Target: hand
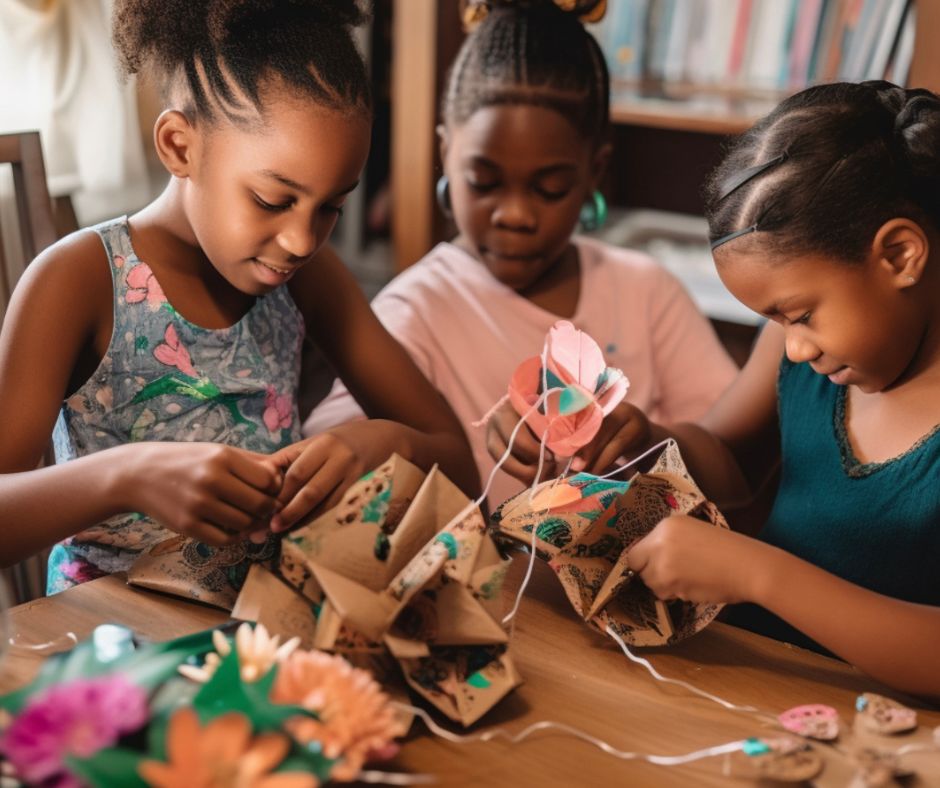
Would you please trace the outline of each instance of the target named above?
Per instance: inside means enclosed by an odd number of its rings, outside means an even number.
[[[615,466],[619,457],[637,453],[650,443],[651,433],[651,425],[645,414],[638,407],[621,401],[605,418],[598,432],[591,442],[578,451],[572,462],[571,469],[576,472],[586,471],[598,475],[603,474]]]
[[[630,548],[627,558],[630,569],[637,573],[654,594],[662,600],[680,599],[695,603],[734,603],[754,600],[757,594],[756,585],[772,554],[767,545],[752,538],[701,521],[686,515],[676,515],[664,519],[646,536]]]
[[[525,423],[518,431],[514,440],[511,453],[501,467],[505,472],[530,486],[535,479],[538,468],[540,445],[539,439]],[[507,400],[493,412],[487,424],[487,449],[493,459],[498,461],[505,452],[511,435],[521,419],[512,404]],[[556,470],[556,461],[552,452],[546,448],[541,480],[553,478],[560,470]]]
[[[371,420],[350,422],[282,449],[270,457],[285,473],[284,483],[278,498],[279,512],[271,519],[271,531],[278,532],[286,530],[314,510],[325,511],[338,503],[348,487],[385,460],[394,451],[401,450],[395,443],[395,423]]]
[[[128,464],[129,476],[124,485],[130,489],[130,508],[145,513],[170,530],[214,546],[224,546],[241,540],[268,520],[275,510],[277,492],[281,489],[282,472],[269,457],[222,444],[193,442],[155,442],[129,445],[136,451]]]

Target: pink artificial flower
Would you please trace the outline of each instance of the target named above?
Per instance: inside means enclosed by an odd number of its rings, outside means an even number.
[[[541,356],[535,356],[523,361],[515,371],[509,385],[509,398],[516,411],[524,417],[535,434],[544,439],[548,449],[560,456],[572,456],[595,437],[604,418],[626,395],[630,383],[620,370],[607,367],[603,354],[595,341],[568,321],[557,321],[550,330],[546,342],[546,367],[543,372]],[[543,382],[547,382],[548,395],[538,408],[529,413],[541,395]]]
[[[139,303],[145,300],[152,308],[156,308],[167,299],[159,283],[154,276],[149,266],[145,263],[139,263],[128,272],[126,279],[128,287],[125,297],[126,303]]]
[[[290,395],[279,395],[274,387],[269,385],[266,390],[265,403],[265,409],[263,413],[263,420],[270,432],[275,433],[282,428],[290,428],[292,421],[292,401]]]
[[[157,345],[153,352],[155,359],[168,366],[175,366],[183,373],[194,378],[199,377],[191,362],[190,354],[186,348],[180,341],[174,325],[170,322],[165,329],[164,342]]]
[[[20,778],[30,785],[55,780],[56,786],[78,786],[82,784],[65,768],[65,756],[87,758],[104,748],[114,745],[122,735],[138,730],[148,721],[147,693],[119,674],[89,679],[80,679],[53,686],[31,700],[15,718],[0,738],[0,750],[13,766]]]

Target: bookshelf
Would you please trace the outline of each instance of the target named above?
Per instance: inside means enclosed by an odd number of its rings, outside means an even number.
[[[700,187],[706,174],[716,164],[727,136],[739,134],[787,94],[778,90],[746,90],[736,87],[656,83],[625,86],[615,82],[612,91],[612,109],[614,154],[605,190],[613,205],[701,214]],[[392,123],[393,242],[396,270],[402,270],[447,236],[448,228],[435,207],[433,185],[440,173],[435,126],[447,65],[453,60],[462,39],[455,0],[393,0]],[[917,18],[908,84],[940,90],[940,49],[932,39],[940,26],[940,0],[914,0]],[[624,0],[611,0],[610,7]]]

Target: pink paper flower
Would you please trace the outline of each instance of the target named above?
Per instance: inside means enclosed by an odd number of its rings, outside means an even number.
[[[558,456],[572,456],[595,437],[604,418],[626,395],[630,383],[620,370],[608,367],[596,341],[567,321],[559,321],[550,329],[546,342],[544,372],[541,357],[535,356],[523,361],[515,371],[509,385],[509,398],[516,411],[524,417],[535,434],[544,439],[548,448]],[[543,392],[543,383],[550,393],[535,411],[529,413]]]
[[[266,390],[265,403],[265,409],[263,413],[263,420],[270,432],[275,433],[282,428],[289,428],[292,422],[292,401],[290,395],[279,395],[274,387],[269,385]]]
[[[156,359],[167,366],[174,366],[185,374],[194,378],[199,377],[191,362],[191,358],[187,349],[180,341],[174,325],[170,322],[165,329],[164,342],[157,345],[154,349],[153,354]]]
[[[119,674],[89,679],[81,679],[51,687],[31,700],[13,721],[0,739],[0,750],[13,766],[20,778],[30,785],[53,779],[57,786],[79,786],[80,782],[65,768],[64,758],[69,755],[86,758],[103,748],[114,745],[121,736],[141,728],[148,718],[146,693]]]
[[[127,273],[126,281],[128,288],[124,298],[127,303],[139,303],[145,301],[153,308],[157,307],[167,299],[159,283],[154,276],[149,266],[145,263],[139,263]]]

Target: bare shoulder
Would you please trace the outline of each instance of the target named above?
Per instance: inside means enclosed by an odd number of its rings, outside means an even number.
[[[33,293],[72,287],[79,288],[74,294],[81,293],[84,299],[102,290],[110,302],[112,290],[111,278],[107,255],[100,237],[93,230],[83,229],[64,237],[38,255],[27,267],[17,288]]]

